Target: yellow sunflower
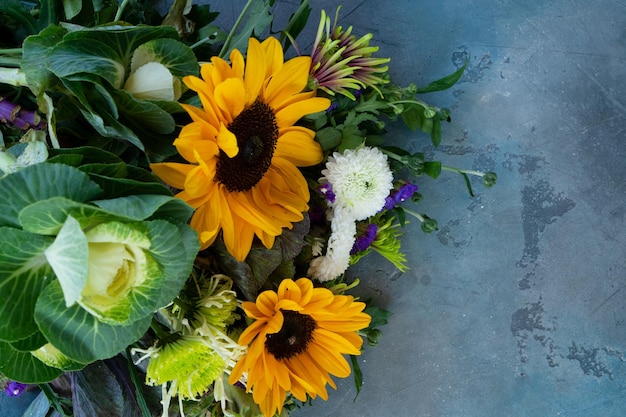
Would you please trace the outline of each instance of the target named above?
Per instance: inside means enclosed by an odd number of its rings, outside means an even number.
[[[281,412],[288,391],[301,401],[306,401],[308,395],[314,398],[318,395],[327,401],[326,383],[336,388],[330,375],[343,378],[349,376],[351,369],[343,354],[359,355],[363,340],[356,332],[368,326],[371,319],[364,311],[365,303],[355,302],[352,296],[334,294],[327,288],[314,288],[312,281],[307,278],[301,278],[295,281],[288,279],[282,281],[277,291],[263,291],[254,302],[243,302],[243,308],[247,316],[256,320],[240,335],[239,344],[249,345],[248,352],[240,359],[231,372],[229,383],[234,384],[247,372],[247,390],[252,392],[254,401],[258,404],[266,417]]]
[[[183,78],[184,83],[198,94],[203,108],[182,104],[193,120],[184,126],[174,144],[182,157],[190,163],[157,163],[150,166],[162,180],[181,191],[176,195],[196,209],[190,224],[198,233],[202,248],[211,246],[221,230],[227,250],[239,261],[243,261],[249,252],[255,234],[268,249],[282,230],[303,219],[303,213],[308,209],[309,191],[306,181],[297,166],[314,166],[322,161],[322,152],[314,137],[314,131],[294,124],[305,115],[325,110],[331,105],[328,99],[315,96],[315,91],[302,91],[306,88],[311,62],[311,57],[296,57],[284,62],[283,50],[277,39],[270,37],[261,43],[251,37],[248,47],[246,61],[238,50],[232,50],[229,63],[218,57],[201,66],[201,79],[193,76]]]

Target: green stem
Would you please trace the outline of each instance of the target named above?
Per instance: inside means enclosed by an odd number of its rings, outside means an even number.
[[[58,399],[58,395],[56,393],[48,383],[39,384],[40,389],[43,391],[51,406],[53,408],[58,412],[61,416],[66,417],[67,415],[64,410]]]
[[[242,22],[244,17],[254,1],[255,0],[248,0],[242,11],[238,17],[234,25],[228,35],[221,50],[218,56],[223,59],[228,51],[229,52],[230,45],[234,36],[236,31]]]
[[[0,57],[0,66],[4,66],[11,67],[15,68],[20,66],[22,59],[19,57],[7,56],[4,56]]]
[[[392,159],[396,160],[396,161],[404,163],[404,161],[401,156],[398,155],[390,151],[385,149],[379,148],[383,153]]]
[[[403,211],[413,216],[423,223],[425,221],[424,217],[421,214],[417,213],[405,208],[403,208]]]
[[[473,170],[464,170],[444,165],[441,165],[441,169],[444,170],[454,172],[461,174],[475,175],[481,177],[482,177],[486,174],[479,171]]]
[[[123,0],[121,4],[119,6],[116,13],[114,20],[115,22],[120,21],[124,10],[129,2],[129,0]]]
[[[139,382],[133,362],[132,358],[131,349],[130,347],[126,347],[126,355],[128,367],[129,372],[131,380],[135,388],[137,402],[142,412],[143,417],[150,417],[151,415],[150,411],[142,391],[141,388],[142,384]]]
[[[23,51],[23,49],[21,48],[6,48],[4,49],[0,49],[0,54],[9,55],[21,55]]]

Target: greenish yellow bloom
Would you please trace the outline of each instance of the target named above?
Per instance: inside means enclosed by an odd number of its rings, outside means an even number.
[[[224,361],[211,347],[207,345],[201,337],[185,336],[166,343],[153,352],[147,368],[146,381],[147,385],[164,385],[169,383],[168,394],[169,398],[176,396],[183,399],[191,399],[196,398],[206,392],[213,382],[223,373]]]

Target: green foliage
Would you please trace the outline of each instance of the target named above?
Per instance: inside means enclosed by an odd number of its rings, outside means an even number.
[[[0,203],[0,290],[10,301],[0,305],[1,372],[19,381],[40,382],[53,379],[61,371],[44,364],[29,352],[48,342],[77,364],[85,364],[113,356],[141,337],[149,326],[153,312],[171,301],[178,293],[189,275],[199,244],[196,234],[186,225],[192,210],[185,203],[166,194],[163,185],[158,194],[136,194],[118,197],[110,193],[115,187],[101,187],[90,179],[90,175],[110,183],[125,180],[116,162],[116,156],[100,150],[81,148],[71,151],[58,152],[54,158],[70,160],[85,170],[58,163],[42,163],[33,165],[0,179],[0,191],[5,197]],[[138,263],[145,259],[145,268],[137,263],[138,272],[141,276],[117,302],[104,310],[95,309],[84,299],[82,293],[88,275],[101,273],[90,269],[86,258],[92,259],[93,248],[87,245],[92,241],[115,242],[135,248]],[[91,163],[95,158],[104,162],[98,164]],[[134,177],[141,177],[134,168]],[[111,173],[114,177],[106,177],[105,172]],[[156,188],[148,182],[148,189]]]

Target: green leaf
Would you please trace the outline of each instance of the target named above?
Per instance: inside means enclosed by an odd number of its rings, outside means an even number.
[[[139,67],[149,62],[158,62],[165,66],[171,73],[174,77],[183,77],[189,75],[198,75],[199,71],[199,66],[195,55],[192,49],[181,42],[173,39],[154,39],[141,45],[134,51],[131,63],[131,72],[133,72]]]
[[[160,212],[161,215],[167,213],[166,217],[174,218],[181,223],[185,223],[191,216],[193,210],[188,204],[181,200],[170,196],[160,195],[132,195],[113,199],[92,201],[94,204],[112,213],[117,213],[134,220],[144,220]]]
[[[43,30],[37,35],[31,35],[24,40],[21,67],[25,74],[28,86],[31,90],[38,98],[42,96],[44,92],[53,82],[54,75],[46,68],[45,63],[47,57],[50,52],[62,39],[66,31],[57,26],[51,25]]]
[[[358,360],[356,355],[350,355],[351,362],[353,370],[356,393],[354,400],[355,401],[359,394],[363,385],[363,377],[362,372],[358,363]]]
[[[152,243],[150,248],[151,254],[161,267],[161,274],[163,279],[154,281],[153,285],[160,289],[160,294],[157,300],[152,300],[155,310],[169,304],[178,294],[182,289],[191,272],[194,260],[198,252],[200,244],[196,232],[185,224],[174,225],[161,220],[147,222],[149,235]]]
[[[341,131],[333,127],[326,127],[316,132],[315,140],[320,144],[323,151],[327,151],[337,147],[341,143],[342,135]]]
[[[39,331],[32,316],[37,298],[42,291],[50,282],[54,276],[53,270],[46,262],[44,252],[53,241],[50,237],[36,235],[17,229],[5,227],[0,227],[0,292],[4,300],[0,305],[0,340],[15,341],[28,337]]]
[[[294,14],[291,15],[287,25],[281,34],[281,39],[284,43],[283,48],[285,52],[291,45],[291,39],[296,39],[300,33],[305,27],[312,10],[309,4],[309,0],[302,0],[299,7]],[[285,33],[291,37],[285,37]]]
[[[66,309],[62,290],[59,283],[55,281],[47,287],[45,292],[39,298],[36,305],[35,314],[37,322],[42,332],[50,342],[69,358],[81,363],[90,363],[97,360],[111,357],[123,350],[130,344],[138,340],[149,327],[151,320],[151,315],[124,326],[109,325],[99,321],[77,304]]]
[[[115,49],[104,43],[94,39],[87,41],[80,39],[67,39],[67,36],[63,41],[53,48],[46,62],[48,69],[58,77],[62,78],[77,74],[85,73],[99,76],[107,81],[115,88],[121,88],[125,79],[126,73],[126,69],[123,59]]]
[[[228,57],[233,49],[237,49],[244,54],[247,49],[249,38],[254,35],[259,36],[267,29],[272,22],[273,18],[272,14],[270,12],[270,6],[265,0],[255,0],[248,11],[245,25],[240,29],[236,35],[232,37],[230,43],[225,43],[219,55],[221,57]]]
[[[140,127],[150,131],[162,134],[169,134],[173,132],[175,128],[175,122],[171,115],[156,104],[145,100],[137,100],[129,93],[123,90],[119,90],[112,93],[117,105],[118,109],[125,124],[135,131]],[[150,143],[144,143],[146,147],[150,148]],[[150,138],[146,136],[146,141]]]
[[[46,365],[38,359],[33,356],[30,352],[24,352],[13,349],[9,343],[0,341],[0,372],[9,379],[15,380],[23,383],[36,384],[48,382],[56,378],[62,374],[61,370],[56,368],[50,367]]]
[[[471,198],[475,196],[472,187],[471,182],[469,177],[466,173],[460,172],[460,174],[463,178],[468,192]]]
[[[82,8],[82,0],[64,0],[62,2],[65,15],[65,18],[69,20],[75,17],[81,12]]]
[[[86,237],[81,228],[79,222],[70,215],[66,219],[57,236],[53,244],[46,249],[45,254],[48,262],[54,271],[63,290],[66,306],[70,306],[80,299],[82,291],[87,281],[88,271],[88,255],[89,251]]]
[[[88,176],[76,168],[59,164],[41,163],[29,166],[17,172],[0,179],[0,225],[6,225],[16,227],[21,227],[18,218],[19,212],[30,204],[56,196],[61,196],[76,201],[85,202],[99,197],[101,190],[99,186],[90,180]]]
[[[423,168],[423,172],[432,178],[435,179],[441,174],[441,162],[437,161],[427,161],[429,162],[424,162]]]
[[[120,64],[125,68],[130,68],[131,57],[137,47],[151,40],[156,39],[165,38],[178,39],[178,33],[174,27],[170,26],[132,26],[111,25],[107,26],[101,26],[94,28],[85,28],[69,33],[65,36],[64,41],[81,40],[87,47],[94,41],[102,43],[114,50],[117,56],[121,58]]]
[[[37,349],[47,343],[47,339],[38,331],[31,335],[26,338],[11,342],[11,346],[15,349],[20,351],[29,352]]]
[[[428,86],[417,89],[416,94],[421,94],[449,89],[451,87],[460,79],[469,62],[469,57],[465,62],[462,67],[461,67],[453,73],[446,76],[442,78],[430,83]]]

